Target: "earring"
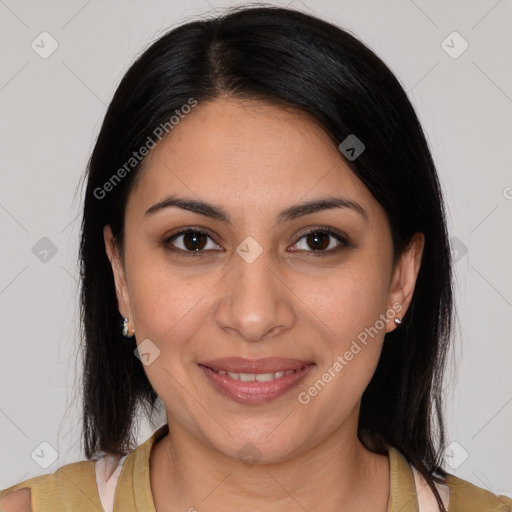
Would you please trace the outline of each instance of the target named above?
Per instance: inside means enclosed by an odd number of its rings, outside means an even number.
[[[134,329],[132,334],[129,333],[128,324],[128,317],[125,317],[124,319],[122,331],[123,336],[127,338],[132,338],[135,333],[135,329]]]
[[[397,326],[401,324],[402,320],[401,318],[397,317],[396,318],[395,316],[394,321]]]

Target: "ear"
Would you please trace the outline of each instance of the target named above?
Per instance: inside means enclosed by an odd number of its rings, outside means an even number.
[[[124,317],[132,318],[132,314],[127,284],[125,275],[124,266],[122,261],[112,233],[110,225],[106,225],[103,230],[106,253],[111,264],[114,277],[116,295],[120,314]]]
[[[390,332],[397,326],[393,320],[397,317],[402,319],[405,315],[413,296],[417,277],[420,267],[424,248],[425,238],[423,233],[417,232],[412,238],[409,244],[400,257],[395,266],[392,277],[389,297],[388,310],[394,311],[396,314],[387,321],[386,332]]]

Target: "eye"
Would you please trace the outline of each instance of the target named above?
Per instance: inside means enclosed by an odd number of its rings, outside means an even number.
[[[303,244],[298,250],[304,250],[319,256],[327,255],[337,252],[342,248],[351,246],[346,237],[328,228],[314,228],[303,234],[296,245]],[[312,250],[308,250],[309,246]]]
[[[197,229],[185,229],[165,239],[162,243],[165,247],[171,251],[193,256],[202,252],[209,252],[207,245],[208,245],[208,238],[213,242],[213,249],[220,247],[213,241],[213,238],[205,231]],[[172,248],[169,244],[173,246]]]
[[[187,228],[164,239],[162,244],[167,250],[187,256],[198,256],[202,253],[206,253],[216,251],[219,247],[210,234],[206,231],[194,228]],[[292,252],[302,251],[311,253],[316,256],[320,256],[332,254],[337,252],[344,247],[352,247],[347,237],[328,228],[319,228],[318,227],[310,230],[302,235],[295,246],[299,246],[298,249],[293,249]],[[209,241],[211,241],[211,247],[208,248]]]

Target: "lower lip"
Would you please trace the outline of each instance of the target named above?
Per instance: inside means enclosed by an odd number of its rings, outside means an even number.
[[[245,404],[259,404],[269,402],[278,398],[286,393],[294,387],[310,372],[314,365],[310,363],[302,369],[289,375],[285,375],[270,382],[262,382],[254,381],[244,382],[239,380],[233,379],[228,375],[220,375],[210,368],[199,364],[199,366],[203,372],[209,379],[213,385],[220,393],[237,402]]]

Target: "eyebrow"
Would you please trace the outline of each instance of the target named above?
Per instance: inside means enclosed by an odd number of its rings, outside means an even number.
[[[278,215],[278,223],[282,223],[321,211],[337,208],[349,209],[358,213],[367,221],[368,216],[364,208],[357,202],[341,197],[327,197],[301,203],[291,206],[281,211]],[[169,207],[176,207],[196,213],[219,221],[232,226],[232,220],[228,212],[221,207],[214,204],[187,198],[179,198],[174,196],[170,196],[154,204],[145,212],[145,217],[155,214]]]

